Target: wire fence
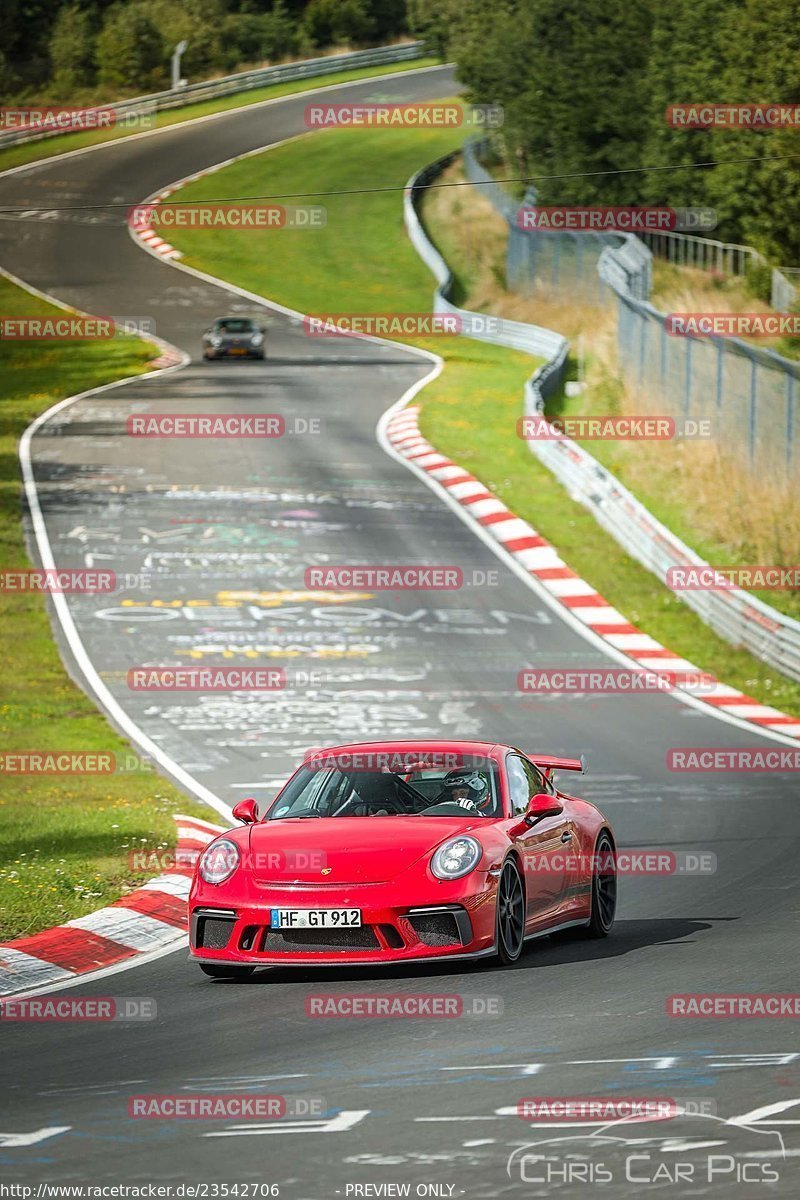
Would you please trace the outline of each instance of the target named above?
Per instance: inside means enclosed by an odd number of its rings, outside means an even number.
[[[666,315],[649,302],[652,286],[653,247],[673,263],[742,276],[750,263],[766,264],[762,256],[750,247],[671,232],[639,236],[523,229],[517,217],[520,207],[494,182],[479,158],[485,143],[470,141],[463,152],[466,173],[506,219],[509,230],[506,271],[508,288],[523,292],[543,288],[567,292],[578,305],[616,305],[618,361],[625,380],[636,388],[648,410],[699,423],[725,452],[740,459],[753,470],[794,481],[800,461],[800,362],[739,338],[678,333]],[[796,294],[787,269],[772,272],[773,298],[781,299],[780,311],[790,311]],[[523,204],[535,204],[535,194],[530,189]]]
[[[528,448],[564,486],[570,496],[586,507],[626,551],[669,587],[671,567],[708,567],[707,563],[660,521],[607,469],[572,439],[565,437],[552,440],[529,440]],[[679,592],[681,600],[729,643],[747,650],[793,680],[800,681],[800,623],[738,588]],[[566,376],[568,344],[562,336],[539,326],[503,321],[499,330],[481,335],[481,340],[512,346],[549,359],[524,384],[524,412],[528,417],[543,414],[547,399],[562,387]],[[428,237],[418,214],[424,190],[455,157],[450,154],[418,172],[408,183],[404,203],[405,223],[412,243],[437,280],[433,311],[459,314],[463,330],[473,328],[475,313],[457,307],[448,299],[453,280],[449,267]],[[800,721],[791,723],[775,709],[773,728],[790,736],[800,736]],[[626,243],[632,258],[649,252],[640,242],[632,248]],[[635,269],[635,261],[625,267],[614,261],[613,268],[622,272]],[[612,270],[607,257],[603,269]],[[737,709],[737,715],[746,716],[744,708]],[[663,315],[652,309],[655,318]]]

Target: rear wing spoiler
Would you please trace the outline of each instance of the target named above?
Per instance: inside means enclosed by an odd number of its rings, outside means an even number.
[[[582,774],[586,774],[586,762],[583,754],[578,758],[572,758],[534,754],[530,755],[531,761],[544,772],[547,777],[551,776],[552,772],[561,770],[577,772]]]

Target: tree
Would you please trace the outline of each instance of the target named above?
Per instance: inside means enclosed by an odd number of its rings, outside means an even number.
[[[743,129],[714,133],[710,139],[718,166],[711,173],[708,185],[709,199],[719,211],[726,237],[751,243],[778,264],[788,265],[800,262],[800,158],[777,160],[777,156],[799,154],[797,126],[766,132]],[[720,35],[725,59],[720,86],[721,98],[729,102],[800,104],[800,36],[796,6],[784,0],[743,0],[730,6]],[[728,163],[729,159],[755,158],[755,162]]]
[[[406,0],[369,0],[368,7],[373,23],[373,36],[376,42],[381,43],[405,33],[407,29],[407,21]]]
[[[56,18],[49,44],[49,51],[52,64],[54,89],[58,95],[68,96],[75,90],[89,86],[93,83],[95,74],[94,52],[95,48],[94,15],[76,5],[72,5],[61,9]]]
[[[95,55],[99,82],[111,88],[129,90],[142,94],[166,83],[166,60],[162,37],[148,15],[143,5],[118,3],[109,10],[97,39]]]
[[[629,0],[493,0],[480,3],[466,3],[452,39],[459,77],[469,86],[470,99],[480,103],[502,103],[506,115],[502,135],[509,157],[525,173],[563,177],[542,180],[536,184],[541,203],[635,204],[641,187],[639,176],[617,174],[641,163],[647,116],[642,104],[651,25],[650,6],[629,5]]]
[[[276,0],[271,10],[263,16],[261,52],[265,58],[275,61],[297,52],[299,37],[299,24],[287,10],[284,0]]]
[[[365,0],[311,0],[304,17],[304,28],[312,43],[319,48],[340,43],[361,43],[369,40],[373,32],[374,25]]]
[[[429,0],[407,0],[409,32],[416,38],[425,41],[433,52],[444,62],[447,58],[453,30],[453,20],[460,5],[452,0],[438,0],[437,4]],[[473,1],[467,0],[468,5]]]

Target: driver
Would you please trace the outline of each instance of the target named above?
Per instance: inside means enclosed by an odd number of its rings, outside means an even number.
[[[448,801],[466,809],[473,809],[486,816],[492,802],[491,794],[486,777],[481,772],[471,768],[460,768],[449,772],[442,783],[443,792],[437,802]]]

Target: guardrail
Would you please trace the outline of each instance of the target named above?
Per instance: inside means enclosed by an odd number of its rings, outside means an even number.
[[[773,268],[771,278],[771,307],[779,311],[795,311],[800,297],[800,268],[783,268]],[[792,280],[798,281],[794,284]]]
[[[434,313],[458,316],[463,326],[473,331],[467,335],[476,339],[528,352],[536,356],[551,359],[563,350],[566,360],[567,340],[551,330],[521,322],[502,320],[502,332],[484,331],[479,328],[488,314],[481,314],[457,307],[449,298],[453,282],[451,272],[445,261],[427,237],[417,211],[417,199],[430,181],[450,164],[459,154],[454,151],[416,173],[406,186],[404,201],[405,224],[412,242],[423,260],[435,276],[438,286],[434,294]]]
[[[569,438],[548,441],[530,440],[529,449],[620,544],[666,586],[667,571],[674,567],[708,567],[708,563],[656,519],[639,500],[590,454]],[[683,591],[674,593],[725,640],[748,651],[783,674],[800,682],[800,622],[783,614],[738,588],[721,591]],[[480,339],[548,356],[549,360],[524,385],[524,409],[526,416],[542,415],[546,399],[564,384],[568,346],[563,336],[538,326],[503,321],[501,333],[486,333]],[[468,327],[477,314],[454,306],[446,297],[452,286],[451,270],[425,233],[417,208],[424,189],[456,156],[451,154],[418,172],[407,185],[404,208],[406,226],[413,245],[434,274],[438,285],[434,294],[434,311],[458,314]]]
[[[273,84],[371,66],[376,66],[412,60],[423,56],[426,48],[423,41],[369,49],[256,69],[106,105],[97,105],[85,111],[95,113],[113,111],[116,124],[135,124],[144,117],[160,111]],[[74,131],[69,129],[54,129],[45,131],[25,130],[8,130],[0,132],[0,147],[47,138]]]

